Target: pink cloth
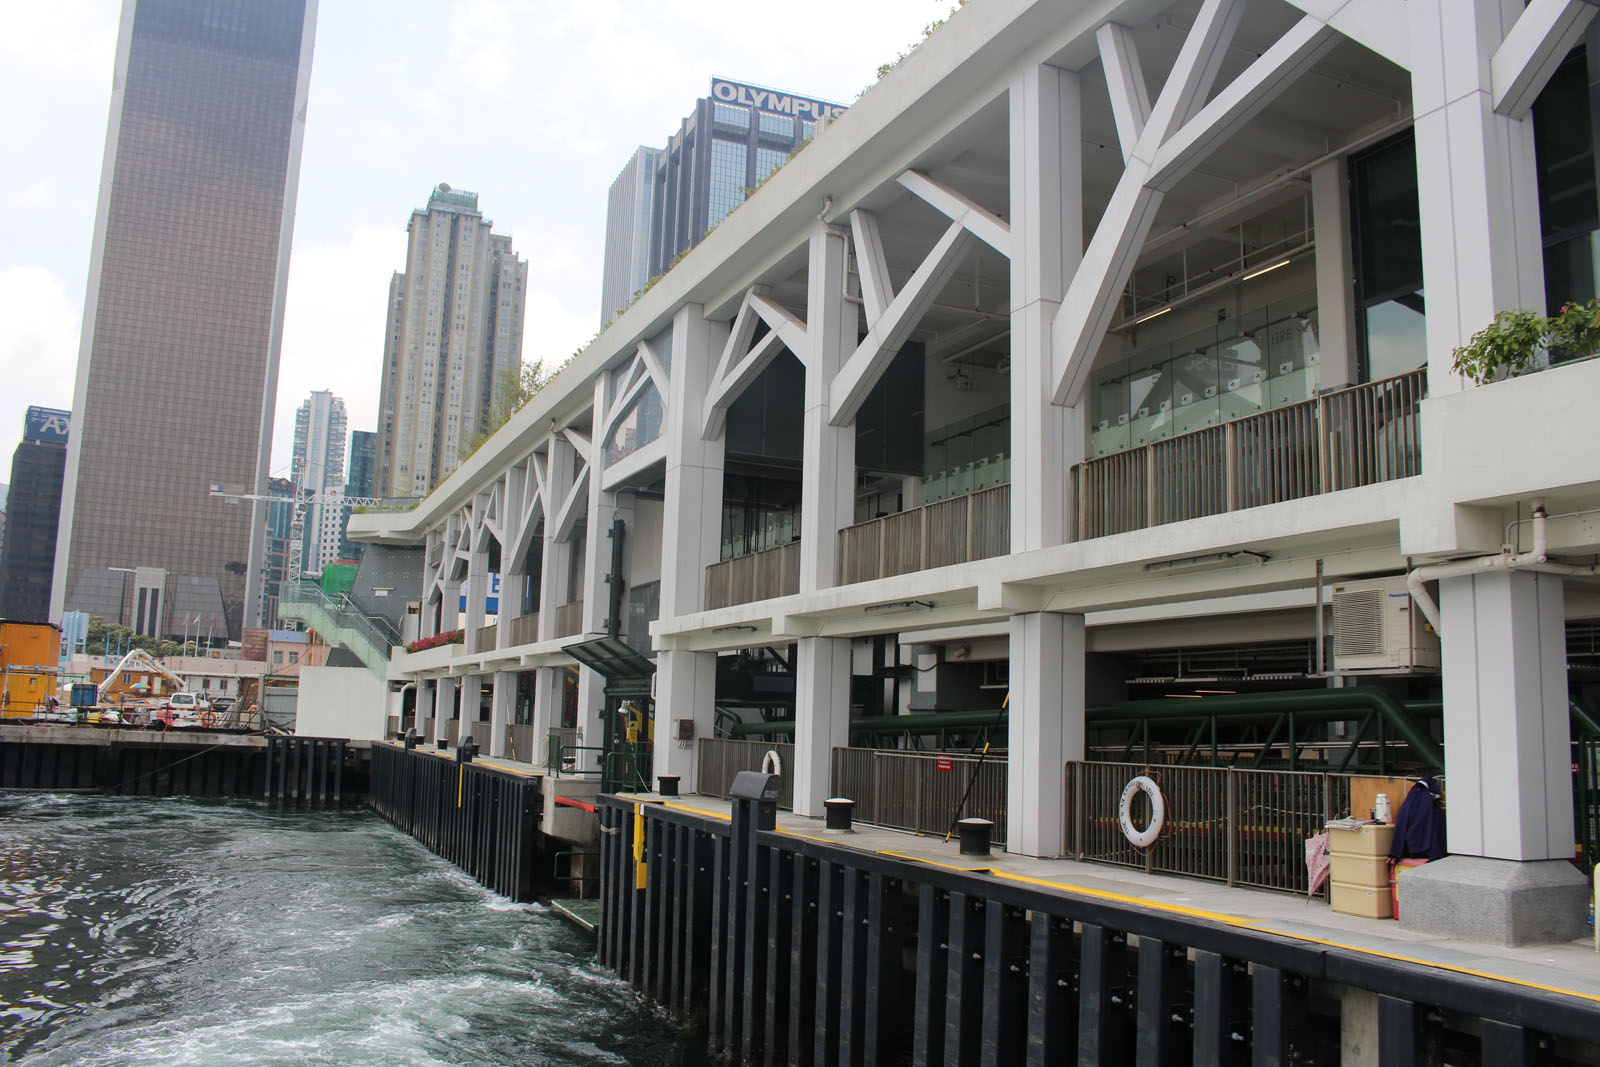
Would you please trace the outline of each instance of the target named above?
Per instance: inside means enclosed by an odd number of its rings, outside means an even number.
[[[1313,896],[1328,879],[1331,868],[1331,857],[1329,853],[1330,835],[1325,832],[1309,838],[1305,840],[1305,854],[1309,880],[1308,897]]]

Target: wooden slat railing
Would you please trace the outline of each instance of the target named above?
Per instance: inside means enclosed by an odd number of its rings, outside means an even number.
[[[1422,470],[1418,412],[1426,387],[1426,370],[1417,370],[1091,460],[1072,469],[1076,541],[1416,475]]]
[[[799,587],[800,542],[794,541],[788,544],[751,553],[714,564],[706,567],[705,606],[709,610],[796,594]]]
[[[560,637],[570,636],[582,632],[583,624],[583,600],[579,600],[556,607],[555,636]]]
[[[488,624],[477,629],[474,638],[473,650],[477,653],[492,651],[497,647],[498,631],[498,624]]]
[[[1009,551],[1010,484],[1002,484],[852,526],[839,531],[839,550],[836,577],[838,584],[848,584],[1003,555]]]
[[[509,645],[531,644],[539,641],[539,613],[532,613],[511,619],[509,623]]]

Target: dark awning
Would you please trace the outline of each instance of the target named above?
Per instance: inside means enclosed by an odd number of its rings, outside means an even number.
[[[607,695],[620,697],[649,696],[650,680],[656,669],[654,662],[639,653],[620,638],[607,636],[565,646],[563,650],[575,660],[606,678]]]

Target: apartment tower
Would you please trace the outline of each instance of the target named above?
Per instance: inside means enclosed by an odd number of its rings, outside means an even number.
[[[184,619],[216,615],[218,635],[255,623],[265,538],[264,506],[210,495],[219,484],[232,493],[259,494],[266,490],[287,274],[318,0],[125,0],[118,37],[109,122],[87,288],[50,609],[52,619],[71,609],[129,622],[158,637],[182,633]]]
[[[391,278],[380,406],[375,480],[376,496],[422,496],[459,466],[465,442],[484,429],[505,372],[520,370],[527,264],[514,253],[510,236],[491,233],[492,223],[479,212],[477,195],[442,183],[433,190],[425,209],[414,212],[410,221],[406,269]]]
[[[302,538],[301,572],[315,576],[339,557],[344,521],[343,506],[347,417],[344,402],[328,390],[313,392],[297,410],[291,476],[295,486],[308,495]]]

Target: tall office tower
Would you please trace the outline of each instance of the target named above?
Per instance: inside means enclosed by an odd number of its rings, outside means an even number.
[[[347,417],[344,402],[328,390],[313,392],[297,411],[291,477],[296,487],[310,496],[306,510],[302,543],[302,574],[316,575],[337,558],[343,531],[344,508],[341,500],[326,499],[344,496],[345,454],[347,435]]]
[[[13,455],[10,487],[5,500],[6,538],[0,548],[0,619],[40,622],[48,620],[51,577],[54,564],[63,477],[70,424],[70,412],[31,406],[26,410],[24,436]]]
[[[650,277],[649,256],[653,195],[657,165],[663,154],[660,149],[640,146],[610,187],[608,198],[606,241],[603,264],[601,323],[602,327],[646,285]]]
[[[422,496],[459,466],[464,442],[483,430],[497,400],[503,373],[520,370],[527,263],[514,253],[510,237],[491,233],[492,223],[479,213],[477,195],[439,184],[424,209],[412,213],[405,272],[392,276],[381,388],[375,487],[378,496]]]
[[[196,615],[217,618],[216,634],[237,637],[242,625],[254,623],[265,536],[264,507],[210,496],[211,486],[262,494],[267,482],[284,302],[318,0],[124,0],[82,332],[51,603],[52,619],[71,608],[121,621],[134,617],[152,635],[180,635]]]
[[[376,450],[376,432],[356,430],[350,433],[350,454],[345,491],[346,497],[369,497],[373,496]],[[360,560],[365,544],[350,541],[341,526],[341,539],[339,558],[349,560]],[[344,509],[344,522],[347,527],[351,507],[347,504]]]
[[[818,121],[830,121],[846,109],[840,105],[714,78],[709,97],[700,99],[663,150],[640,147],[613,184],[609,195],[602,293],[602,324],[610,320],[651,277],[663,274],[682,253],[694,247],[756,187],[815,134]]]

